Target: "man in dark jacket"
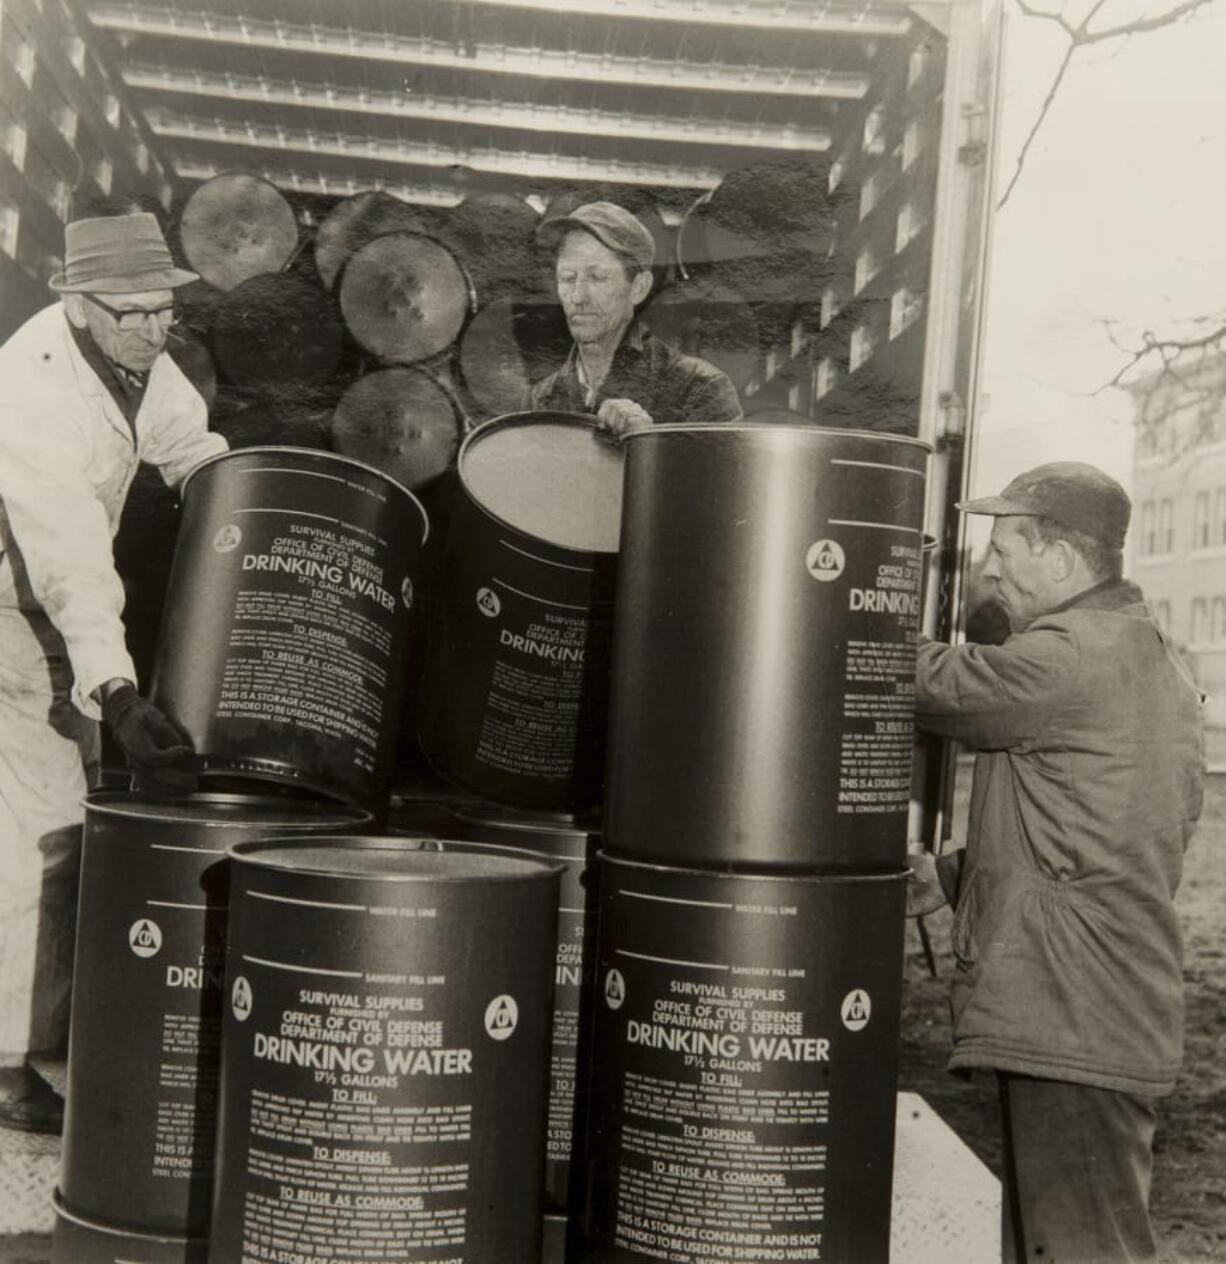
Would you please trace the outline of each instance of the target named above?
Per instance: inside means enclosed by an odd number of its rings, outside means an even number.
[[[931,912],[949,896],[954,900],[953,1069],[993,1068],[1000,1083],[1006,1157],[1004,1259],[1074,1264],[1156,1260],[1149,1199],[1156,1098],[1172,1091],[1182,1058],[1183,1001],[1180,932],[1173,902],[1186,845],[1201,809],[1203,755],[1199,696],[1188,672],[1147,612],[1140,589],[1121,579],[1122,548],[1132,506],[1121,486],[1090,465],[1055,462],[1018,476],[997,496],[960,505],[961,510],[995,517],[985,577],[1012,628],[1002,645],[920,645],[917,670],[917,721],[922,728],[966,743],[977,751],[966,850],[916,865],[909,896],[912,913]]]
[[[649,230],[631,213],[615,203],[595,202],[577,208],[569,215],[546,220],[538,231],[539,240],[558,249],[555,274],[558,295],[574,345],[564,365],[531,388],[531,407],[596,414],[598,427],[614,436],[661,423],[727,422],[740,420],[742,412],[736,391],[728,377],[701,358],[680,354],[652,335],[635,316],[636,307],[646,299],[651,287],[655,245]]]

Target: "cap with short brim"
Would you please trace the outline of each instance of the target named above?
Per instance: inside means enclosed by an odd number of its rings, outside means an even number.
[[[537,239],[547,246],[556,245],[567,232],[576,229],[587,232],[615,253],[628,257],[641,269],[651,269],[655,260],[655,242],[649,230],[635,215],[622,206],[609,202],[594,202],[580,206],[567,215],[546,219],[537,230]]]
[[[957,507],[961,512],[999,517],[1008,516],[1044,517],[1116,549],[1122,548],[1131,516],[1131,500],[1118,482],[1094,466],[1079,462],[1055,462],[1042,465],[1017,476],[1003,490],[1001,494],[958,503]]]
[[[155,216],[145,211],[126,215],[90,218],[70,222],[65,229],[65,267],[47,283],[57,293],[133,293],[176,288],[199,279],[198,273],[177,267]]]

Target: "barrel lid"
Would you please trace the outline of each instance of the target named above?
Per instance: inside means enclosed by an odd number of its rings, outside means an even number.
[[[314,248],[316,268],[325,285],[331,289],[348,259],[365,244],[376,237],[392,231],[428,232],[432,226],[432,213],[424,208],[411,205],[384,190],[366,190],[337,202],[317,230]]]
[[[307,384],[322,386],[338,370],[344,347],[344,330],[332,297],[311,280],[289,273],[272,273],[249,278],[236,285],[220,302],[213,322],[212,349],[218,365],[235,385],[255,388],[298,387]]]
[[[420,368],[395,367],[366,374],[349,387],[337,405],[330,430],[337,451],[359,458],[414,490],[430,483],[453,464],[464,433],[464,420],[457,399],[443,383]]]
[[[336,836],[302,839],[243,841],[226,849],[232,861],[287,873],[328,877],[413,882],[444,883],[480,881],[514,882],[552,877],[561,872],[561,867],[542,859],[466,850],[463,840],[437,840],[389,836]]]
[[[353,466],[375,475],[389,483],[409,499],[421,515],[423,528],[422,539],[423,544],[429,536],[429,520],[425,508],[414,494],[401,483],[384,471],[366,462],[347,456],[318,449],[297,447],[286,445],[259,445],[228,450],[205,459],[191,469],[180,487],[180,496],[184,495],[189,482],[202,470],[217,463],[254,456],[277,455],[291,455],[297,458],[308,458],[312,461],[325,463],[336,462]]]
[[[276,186],[264,178],[242,173],[225,173],[203,182],[189,197],[180,216],[179,236],[185,254],[192,268],[211,284],[226,291],[259,274],[279,272],[291,258],[298,242],[298,227],[292,208]]]
[[[488,802],[456,807],[453,811],[457,819],[475,825],[485,825],[502,829],[532,831],[569,832],[584,836],[600,833],[600,820],[594,817],[580,817],[572,813],[558,812],[530,811]]]
[[[472,431],[461,448],[458,461],[461,480],[470,497],[494,518],[507,526],[558,547],[584,553],[616,553],[619,546],[624,459],[621,444],[599,437],[593,416],[557,411],[511,413],[492,420]]]
[[[805,415],[781,409],[771,409],[754,413],[737,423],[665,423],[628,433],[623,439],[626,443],[647,436],[674,433],[729,433],[733,432],[757,434],[799,431],[815,435],[853,438],[916,447],[927,453],[931,453],[933,445],[928,441],[912,436],[887,431],[847,429],[819,425]]]
[[[642,320],[655,335],[682,352],[703,358],[722,370],[739,390],[744,388],[757,367],[759,343],[759,325],[745,296],[733,286],[716,277],[697,277],[674,282],[653,295],[642,311]]]
[[[178,801],[150,800],[125,790],[94,791],[82,801],[90,814],[200,826],[230,828],[247,825],[288,830],[334,831],[365,827],[373,819],[370,813],[320,800],[296,799],[285,796],[261,796],[202,792]]]
[[[601,849],[596,856],[600,867],[674,879],[740,884],[753,883],[772,883],[789,885],[874,884],[887,885],[905,881],[912,870],[908,868],[851,871],[830,869],[819,872],[809,867],[799,870],[770,870],[701,869],[625,858]]]
[[[459,346],[460,369],[465,385],[481,406],[496,415],[520,409],[532,385],[564,361],[572,343],[561,308],[557,303],[505,296],[483,306],[464,329]]]
[[[389,363],[410,364],[427,359],[451,347],[476,304],[472,283],[451,250],[439,240],[421,233],[398,231],[376,237],[354,252],[340,277],[339,302],[346,325],[359,345]]]

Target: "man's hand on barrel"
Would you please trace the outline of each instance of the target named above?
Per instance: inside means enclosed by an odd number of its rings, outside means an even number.
[[[134,788],[139,791],[181,797],[192,794],[197,788],[198,778],[187,763],[194,750],[190,736],[172,719],[151,702],[141,697],[131,682],[123,681],[112,687],[104,686],[101,701],[104,719],[122,750],[133,774]]]
[[[906,917],[928,916],[944,907],[949,902],[940,881],[935,855],[925,851],[909,852],[907,859],[911,869],[908,875],[906,894]]]
[[[597,431],[614,439],[620,439],[632,432],[650,427],[653,423],[653,418],[639,405],[630,399],[606,399],[600,406],[597,415]]]

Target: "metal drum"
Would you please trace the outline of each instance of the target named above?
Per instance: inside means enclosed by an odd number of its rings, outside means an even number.
[[[465,441],[457,463],[461,493],[456,497],[430,623],[419,719],[421,747],[435,769],[480,797],[532,810],[583,812],[601,801],[607,712],[608,662],[622,479],[622,447],[598,437],[591,416],[539,411],[508,415],[480,426]]]
[[[455,209],[442,233],[455,248],[473,282],[478,303],[483,307],[498,298],[540,292],[542,279],[538,266],[534,233],[541,218],[536,209],[520,196],[506,193],[479,193],[468,196]]]
[[[278,1259],[278,1244],[290,1242],[299,1259],[365,1260],[371,1264],[453,1261],[457,1264],[502,1264],[539,1258],[549,1035],[559,873],[555,866],[511,857],[424,851],[395,838],[342,839],[244,844],[232,848],[231,903],[217,1185],[210,1239],[212,1264]]]
[[[914,654],[919,617],[927,445],[917,440],[795,424],[748,423],[739,425],[655,426],[627,439],[626,490],[610,710],[606,847],[613,854],[667,863],[747,869],[886,868],[904,865],[913,743]]]
[[[382,190],[368,190],[340,201],[320,224],[315,239],[314,254],[317,271],[325,286],[332,290],[343,268],[354,252],[376,237],[394,231],[429,233],[435,225],[437,215],[434,209],[411,205]]]
[[[73,1211],[56,1195],[53,1199],[54,1224],[52,1236],[51,1264],[115,1264],[130,1261],[141,1264],[208,1264],[208,1243],[205,1237],[154,1233],[142,1233],[114,1225],[96,1222]]]
[[[200,794],[173,805],[148,802],[125,792],[97,792],[86,800],[60,1194],[71,1213],[88,1221],[139,1227],[143,1232],[199,1236],[207,1230],[211,1187],[228,873],[225,851],[229,845],[266,836],[332,833],[363,829],[371,819],[363,813],[305,800]]]
[[[465,419],[453,392],[437,378],[421,369],[398,367],[365,374],[346,391],[337,406],[330,430],[336,450],[377,467],[413,491],[423,488],[453,466],[465,431]]]
[[[152,697],[192,735],[202,775],[267,779],[327,794],[379,813],[385,810],[401,706],[408,679],[407,648],[419,558],[428,530],[425,512],[414,496],[385,474],[348,458],[306,449],[264,447],[229,452],[198,465],[183,485],[183,513],[152,684]]]
[[[487,847],[501,852],[543,858],[564,865],[560,898],[556,958],[545,1189],[546,1206],[550,1211],[565,1212],[570,1204],[571,1173],[578,1091],[588,1072],[586,1042],[581,1040],[582,1021],[590,1016],[597,911],[595,903],[595,860],[600,840],[595,826],[583,828],[572,817],[543,818],[486,807],[458,809],[449,835],[472,848]]]
[[[271,394],[279,398],[328,383],[340,366],[344,345],[344,331],[332,298],[315,284],[294,274],[259,275],[238,285],[221,300],[214,314],[211,343],[217,364],[230,382],[246,390]]]
[[[465,386],[487,417],[517,411],[525,406],[532,385],[562,365],[573,343],[561,309],[557,302],[533,302],[503,297],[483,307],[466,326],[459,345],[460,370]]]
[[[726,373],[738,391],[742,391],[759,365],[759,326],[750,306],[735,288],[715,278],[708,277],[676,282],[653,296],[643,310],[642,318],[652,332],[679,351],[702,358]]]
[[[411,364],[426,360],[451,347],[476,304],[472,284],[454,254],[442,242],[418,233],[399,231],[379,236],[355,251],[344,268],[337,291],[344,320],[356,341],[366,350],[387,363]]]
[[[263,178],[241,173],[228,173],[214,177],[197,187],[184,205],[179,226],[180,241],[189,264],[206,281],[222,290],[230,290],[244,281],[261,274],[278,272],[290,262],[298,243],[298,225],[291,206],[275,186]]]
[[[821,1261],[837,1264],[887,1264],[889,1251],[906,871],[874,876],[775,877],[712,873],[620,862],[602,855],[597,1014],[588,1140],[592,1259],[607,1264],[686,1260]]]
[[[676,239],[682,276],[717,276],[751,301],[789,305],[810,299],[828,275],[835,225],[834,206],[830,197],[826,162],[782,156],[731,170],[717,188],[700,196],[685,214]]]

